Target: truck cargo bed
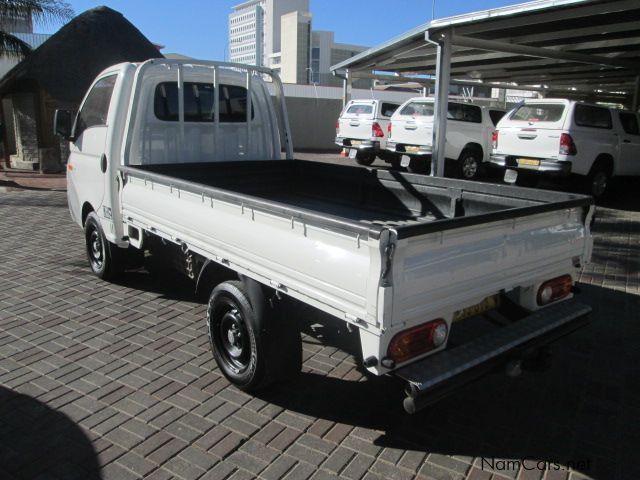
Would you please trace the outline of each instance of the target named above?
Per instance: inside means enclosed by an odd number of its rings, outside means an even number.
[[[164,164],[122,167],[122,170],[189,190],[207,189],[209,194],[238,195],[237,200],[252,206],[278,210],[282,214],[305,218],[312,222],[328,223],[376,236],[384,228],[396,229],[399,238],[495,220],[591,203],[589,197],[562,193],[518,188],[504,185],[486,184],[446,178],[438,178],[395,171],[371,169],[299,160],[279,161],[250,161],[197,164]]]

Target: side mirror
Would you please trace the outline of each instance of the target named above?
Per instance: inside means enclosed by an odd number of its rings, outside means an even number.
[[[72,127],[73,117],[70,111],[66,110],[56,109],[54,116],[54,134],[61,137],[66,140],[73,140],[72,135]]]

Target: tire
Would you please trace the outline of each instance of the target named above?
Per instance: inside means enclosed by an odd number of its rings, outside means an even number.
[[[587,178],[587,193],[598,199],[603,197],[607,192],[610,180],[610,174],[608,169],[603,166],[595,165]]]
[[[481,177],[482,159],[482,154],[474,150],[464,150],[462,153],[457,163],[458,169],[458,174],[459,178],[467,180],[476,180]]]
[[[124,271],[124,255],[121,249],[107,240],[104,235],[99,218],[95,212],[90,212],[87,217],[85,223],[85,235],[86,253],[90,268],[95,275],[104,280],[111,280],[115,278]]]
[[[356,162],[360,165],[365,166],[369,166],[374,162],[376,158],[375,154],[362,153],[358,152],[356,155]]]
[[[274,318],[276,310],[271,309],[261,294],[250,295],[241,281],[228,281],[220,284],[213,291],[210,297],[207,312],[207,328],[213,355],[218,366],[227,379],[241,390],[251,392],[264,388],[293,372],[301,370],[302,354],[300,332],[290,323],[280,318]]]
[[[515,183],[519,186],[530,188],[535,188],[539,181],[538,175],[519,172]]]
[[[409,164],[407,168],[409,172],[419,174],[425,174],[429,173],[430,162],[423,158],[411,158]]]

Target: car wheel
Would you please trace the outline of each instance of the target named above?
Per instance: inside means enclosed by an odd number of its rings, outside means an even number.
[[[86,253],[90,268],[95,275],[104,280],[110,280],[118,276],[124,269],[124,262],[123,253],[120,248],[108,241],[104,235],[99,218],[95,212],[90,212],[85,221],[85,235]]]
[[[410,158],[409,164],[407,168],[409,172],[414,173],[421,174],[425,174],[429,173],[430,162],[423,158]]]
[[[609,184],[610,176],[608,172],[604,169],[600,168],[596,168],[588,177],[588,193],[595,198],[600,198],[604,196],[607,190]]]
[[[207,312],[207,328],[214,358],[218,366],[226,378],[240,389],[249,392],[258,390],[271,384],[294,370],[300,371],[302,354],[300,335],[297,325],[287,322],[286,317],[274,318],[273,312],[261,295],[251,297],[240,281],[228,281],[220,284],[213,291],[210,297]]]
[[[459,177],[466,180],[475,180],[479,178],[481,173],[481,156],[478,152],[470,151],[464,151],[458,161],[459,169]]]
[[[376,157],[375,154],[370,154],[358,152],[356,155],[356,162],[360,165],[365,166],[369,166],[374,162]]]

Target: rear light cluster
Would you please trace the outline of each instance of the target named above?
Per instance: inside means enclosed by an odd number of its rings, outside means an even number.
[[[577,149],[575,144],[571,136],[566,133],[562,133],[560,137],[560,142],[559,153],[562,155],[577,155]]]
[[[498,145],[499,131],[497,130],[492,133],[492,145],[493,149],[497,149]]]
[[[372,127],[372,135],[375,137],[384,137],[385,135],[381,127],[377,122],[373,122]]]
[[[339,132],[340,126],[339,120],[337,120],[336,123],[336,134],[340,133]]]
[[[389,344],[387,351],[387,356],[397,364],[442,346],[446,340],[448,333],[448,328],[446,322],[442,319],[438,319],[401,332],[394,336]]]
[[[564,275],[545,282],[539,287],[536,300],[538,305],[542,306],[561,299],[569,295],[573,290],[573,281],[571,275]]]

